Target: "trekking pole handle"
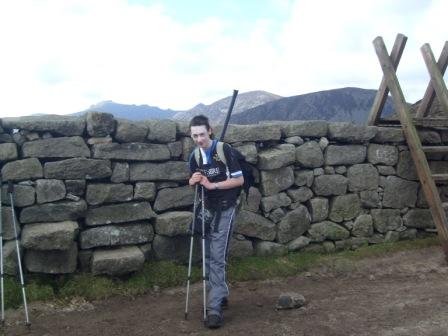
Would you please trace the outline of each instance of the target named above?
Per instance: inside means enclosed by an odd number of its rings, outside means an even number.
[[[12,193],[14,188],[13,182],[10,180],[8,182],[8,187],[7,191],[8,193]]]
[[[219,140],[220,142],[224,141],[224,138],[228,124],[230,119],[235,102],[238,94],[238,90],[234,90],[231,102],[224,124]]]

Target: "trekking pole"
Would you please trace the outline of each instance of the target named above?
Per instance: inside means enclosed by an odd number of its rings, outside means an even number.
[[[224,138],[226,131],[231,115],[238,93],[238,90],[234,90],[233,93],[232,100],[231,98],[231,103],[228,110],[224,124],[221,134],[219,138],[219,141],[224,141]]]
[[[195,187],[194,205],[193,212],[193,218],[191,230],[190,248],[189,255],[189,262],[188,267],[187,282],[186,295],[185,316],[185,320],[189,319],[188,318],[189,293],[192,268],[192,260],[193,252],[194,240],[195,226],[196,218],[198,203],[198,184],[196,184]]]
[[[206,306],[206,273],[205,252],[205,207],[204,190],[204,186],[201,185],[201,209],[202,215],[201,213],[202,227],[202,267],[203,289],[203,320],[205,324],[207,319]]]
[[[3,326],[5,321],[4,312],[4,274],[3,255],[3,238],[2,207],[2,190],[3,192],[2,185],[3,187],[1,176],[0,178],[0,283],[1,289],[0,287],[1,295],[1,325]]]
[[[13,223],[15,239],[17,255],[20,277],[24,307],[25,311],[26,325],[29,326],[30,324],[28,313],[28,309],[27,305],[25,289],[21,260],[18,237],[16,225],[16,217],[14,208],[13,191],[13,185],[12,181],[8,181],[8,191],[10,198],[11,207],[12,213]]]

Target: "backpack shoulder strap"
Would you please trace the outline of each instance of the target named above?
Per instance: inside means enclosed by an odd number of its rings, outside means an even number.
[[[198,167],[200,166],[200,152],[199,147],[196,147],[194,151],[194,155],[195,159],[196,162]]]
[[[227,162],[226,157],[224,153],[224,143],[219,141],[218,142],[216,148],[216,149],[218,156],[223,163],[227,166]]]

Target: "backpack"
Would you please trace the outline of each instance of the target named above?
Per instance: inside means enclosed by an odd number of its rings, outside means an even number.
[[[255,180],[251,165],[247,162],[243,154],[235,148],[231,147],[232,152],[240,166],[244,178],[244,182],[240,191],[241,194],[241,189],[244,190],[246,197],[246,201],[249,194],[249,188],[253,185]],[[224,143],[218,140],[216,147],[216,151],[218,156],[223,163],[227,166],[227,161],[225,156],[223,146],[224,148]],[[195,160],[199,167],[200,161],[200,152],[198,146],[194,151]]]

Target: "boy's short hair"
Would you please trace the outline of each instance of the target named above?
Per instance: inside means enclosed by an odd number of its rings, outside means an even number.
[[[210,122],[209,124],[209,120],[206,116],[202,115],[197,115],[191,119],[189,126],[190,128],[193,126],[206,126],[206,129],[209,130],[211,129]]]

